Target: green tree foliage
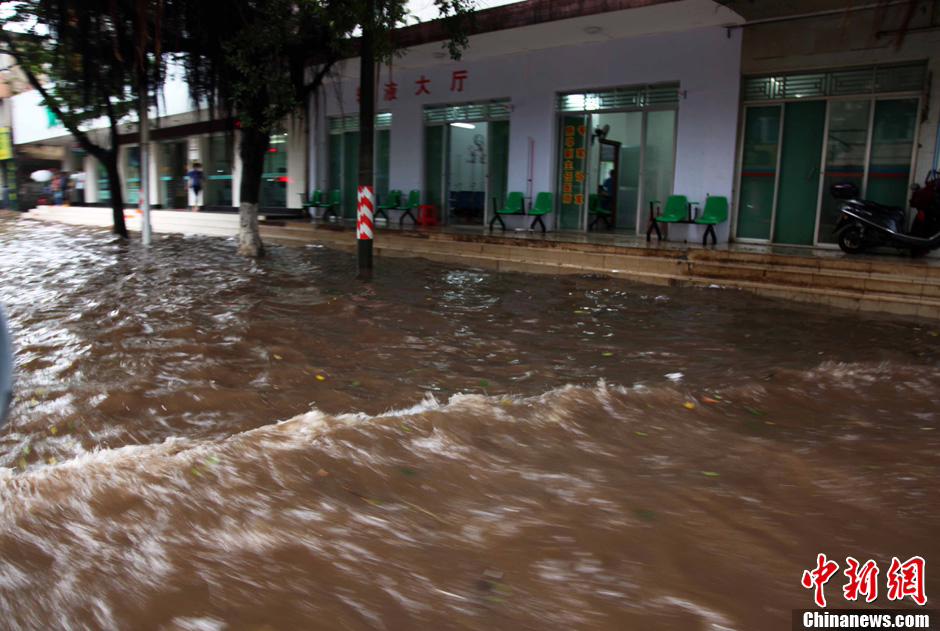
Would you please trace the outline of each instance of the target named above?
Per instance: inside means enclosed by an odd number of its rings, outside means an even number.
[[[39,91],[45,104],[59,119],[81,147],[100,162],[108,173],[115,233],[128,237],[123,215],[123,199],[118,167],[118,123],[136,109],[138,93],[151,94],[147,86],[161,86],[166,66],[160,49],[163,3],[158,0],[111,0],[107,3],[84,0],[29,0],[6,4],[9,13],[3,18],[0,34],[0,49],[14,57],[32,86]],[[87,123],[100,118],[108,120],[108,143],[97,143],[85,130]]]
[[[324,80],[338,61],[357,54],[356,30],[372,20],[376,56],[379,61],[389,59],[395,52],[393,30],[404,23],[407,13],[405,0],[373,0],[375,11],[370,17],[367,0],[280,0],[178,1],[168,0],[166,14],[172,15],[173,25],[168,31],[178,33],[176,40],[168,38],[165,45],[181,52],[191,93],[197,102],[206,103],[215,112],[234,117],[241,131],[240,153],[242,166],[239,251],[250,256],[259,256],[263,250],[257,227],[257,214],[264,158],[271,134],[279,130],[289,115],[303,112],[311,94],[322,87]],[[473,0],[435,0],[442,14],[447,16],[453,39],[447,44],[455,55],[465,42],[462,18],[469,14]]]

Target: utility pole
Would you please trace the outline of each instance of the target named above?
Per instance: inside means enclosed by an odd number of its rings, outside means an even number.
[[[367,280],[371,278],[373,263],[373,242],[375,197],[373,167],[375,104],[375,56],[374,45],[376,10],[375,0],[365,0],[360,51],[360,83],[359,98],[360,102],[359,125],[360,133],[357,214],[358,267],[360,279]]]
[[[147,96],[147,81],[142,78],[139,100],[139,128],[140,178],[139,199],[142,212],[142,243],[146,246],[150,246],[152,238],[150,220],[149,181],[150,150],[149,143],[149,104]]]

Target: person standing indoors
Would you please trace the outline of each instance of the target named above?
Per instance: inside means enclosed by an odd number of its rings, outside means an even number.
[[[203,172],[200,162],[193,162],[191,170],[186,175],[188,183],[188,199],[191,212],[197,212],[203,204]]]

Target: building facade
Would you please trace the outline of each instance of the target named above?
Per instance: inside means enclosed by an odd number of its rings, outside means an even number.
[[[421,203],[434,205],[445,225],[486,226],[511,192],[519,192],[530,208],[539,193],[551,193],[553,211],[546,219],[549,229],[580,232],[608,228],[595,220],[597,209],[609,211],[611,230],[643,234],[651,213],[671,194],[682,194],[701,207],[709,195],[728,198],[732,217],[718,228],[718,240],[828,247],[838,209],[827,193],[833,181],[854,181],[865,196],[886,204],[905,206],[910,186],[938,166],[938,83],[931,80],[940,66],[940,0],[916,0],[873,4],[826,0],[755,3],[744,0],[595,0],[571,3],[532,0],[481,12],[462,60],[450,61],[442,46],[443,31],[432,22],[402,29],[399,39],[408,52],[378,70],[374,184],[381,203],[391,190],[418,191]],[[301,208],[301,197],[314,190],[339,193],[343,218],[355,218],[359,139],[358,58],[342,61],[304,114],[273,138],[262,187],[261,212]],[[237,209],[240,178],[237,130],[192,108],[183,81],[171,79],[152,134],[151,203],[164,209],[185,207],[184,174],[194,160],[202,161],[207,178],[206,205],[215,211]],[[29,92],[12,98],[16,146],[60,148],[63,168],[85,172],[87,202],[107,204],[107,176],[40,107],[37,95]],[[133,125],[122,127],[121,170],[127,203],[136,204],[140,186],[139,150]],[[674,226],[670,239],[701,240],[701,226]],[[509,229],[529,227],[525,217],[507,217]]]

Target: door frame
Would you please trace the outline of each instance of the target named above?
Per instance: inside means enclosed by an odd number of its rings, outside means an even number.
[[[563,129],[562,120],[565,116],[587,116],[586,150],[590,148],[591,129],[592,125],[590,118],[594,115],[601,115],[637,112],[642,113],[640,139],[640,165],[638,176],[636,225],[634,227],[636,234],[640,234],[642,226],[646,225],[648,209],[640,208],[645,192],[645,181],[647,126],[648,113],[656,111],[670,111],[674,112],[673,133],[672,189],[674,190],[677,158],[679,110],[678,104],[666,104],[639,108],[635,107],[585,111],[556,111],[555,124],[556,141],[552,159],[553,179],[556,189],[555,213],[560,211],[561,196],[559,187],[561,174],[559,155],[563,142],[561,134]],[[580,213],[579,228],[566,231],[587,232],[588,224],[588,192],[586,191]],[[586,159],[585,181],[590,181],[591,169],[590,159]]]
[[[775,243],[774,238],[778,200],[783,133],[786,120],[786,104],[822,100],[826,102],[826,107],[822,146],[820,158],[820,180],[817,201],[813,240],[811,245],[787,245],[787,247],[833,249],[839,247],[834,243],[819,242],[818,233],[825,182],[825,162],[828,150],[829,136],[830,103],[836,101],[852,101],[869,100],[870,104],[868,135],[866,147],[862,195],[866,193],[870,166],[874,113],[877,102],[884,100],[917,100],[917,113],[922,111],[924,95],[920,93],[902,92],[895,93],[829,96],[825,97],[777,99],[764,101],[752,101],[742,102],[739,124],[734,197],[735,201],[732,231],[735,242],[771,245]],[[769,239],[737,238],[737,233],[740,214],[740,201],[747,112],[749,108],[781,106],[774,193]],[[912,146],[908,186],[914,181],[916,170],[917,144],[922,122],[919,113],[915,120],[914,139]]]

